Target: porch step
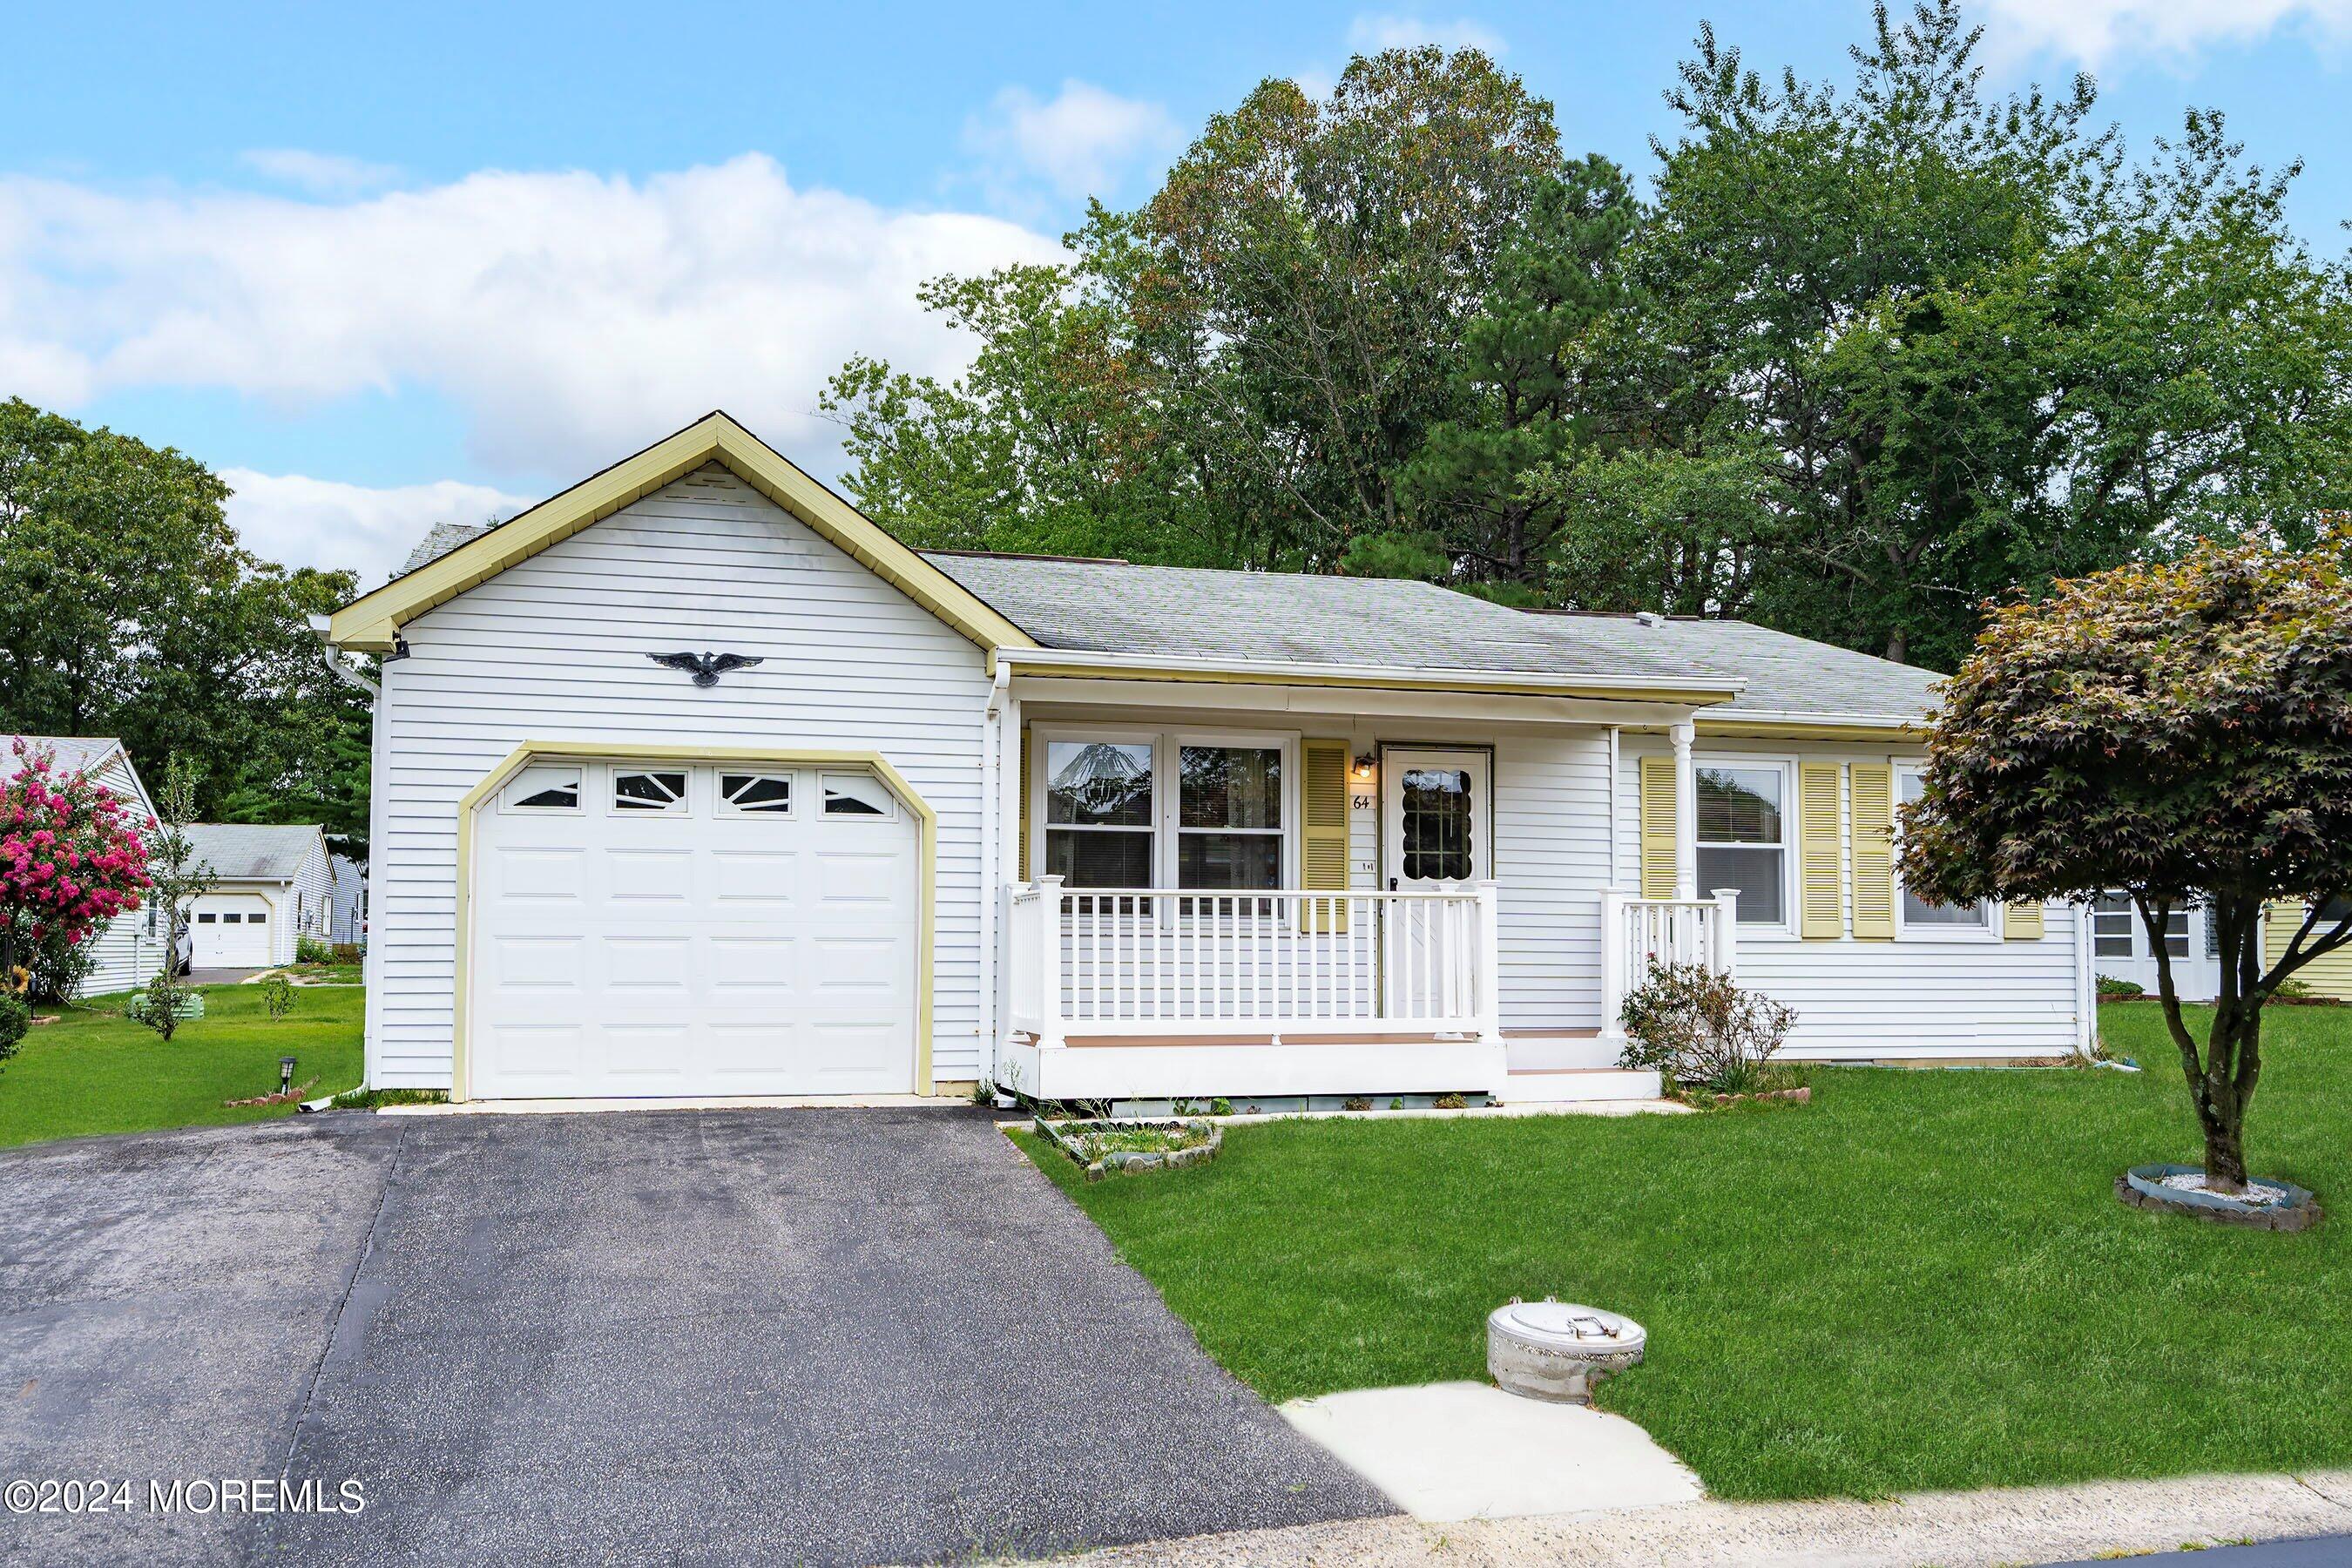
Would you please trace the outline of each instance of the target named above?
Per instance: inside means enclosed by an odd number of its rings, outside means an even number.
[[[1529,1037],[1506,1036],[1505,1043],[1510,1072],[1601,1069],[1614,1069],[1621,1047],[1589,1034]]]
[[[1629,1070],[1607,1068],[1508,1071],[1499,1100],[1506,1104],[1564,1103],[1591,1100],[1650,1100],[1661,1097],[1661,1076],[1654,1070]]]

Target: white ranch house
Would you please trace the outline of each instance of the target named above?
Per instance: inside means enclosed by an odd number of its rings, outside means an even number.
[[[210,889],[189,902],[189,926],[193,967],[200,970],[271,967],[294,962],[299,936],[328,939],[333,905],[330,855],[320,825],[190,824],[184,831],[196,858],[215,879]]]
[[[1891,867],[1891,813],[1914,783],[1932,680],[1917,670],[1733,622],[1524,613],[1423,584],[912,551],[719,414],[498,526],[436,530],[400,576],[331,618],[331,645],[385,656],[376,714],[366,1040],[368,1082],[486,1098],[937,1095],[990,1079],[1045,1098],[1278,1100],[1473,1093],[1515,1102],[1652,1095],[1655,1079],[1615,1069],[1618,999],[1661,956],[1714,963],[1799,1010],[1792,1054],[1808,1059],[1934,1063],[2048,1061],[2084,1045],[2092,1026],[2087,912],[2070,907],[1936,909],[1907,896]]]

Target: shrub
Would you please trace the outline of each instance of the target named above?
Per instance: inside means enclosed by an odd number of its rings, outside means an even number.
[[[30,1027],[31,1009],[25,997],[13,990],[0,988],[0,1061],[16,1055]]]
[[[281,1020],[290,1012],[296,998],[295,987],[284,974],[276,974],[262,982],[260,987],[267,1011],[273,1021]]]
[[[2099,995],[2126,996],[2138,996],[2144,994],[2144,987],[2137,983],[2104,974],[2095,976],[2095,990]]]
[[[307,965],[323,965],[334,962],[334,947],[325,940],[310,934],[303,934],[297,937],[296,963]]]
[[[343,942],[332,944],[329,951],[329,962],[341,965],[358,965],[363,961],[363,949],[357,943]]]
[[[1769,1060],[1780,1048],[1797,1016],[1794,1010],[1759,993],[1740,989],[1730,978],[1699,963],[1659,965],[1626,999],[1620,1016],[1629,1037],[1619,1064],[1625,1068],[1656,1070],[1675,1083],[1725,1094],[1753,1093],[1773,1086]]]
[[[81,770],[59,767],[51,751],[32,745],[20,736],[14,743],[12,770],[0,776],[0,969],[28,968],[36,993],[68,1000],[89,971],[87,944],[111,917],[137,909],[151,883],[140,826],[121,800]]]
[[[166,1018],[173,1025],[205,1016],[205,1002],[201,992],[173,984],[168,973],[161,970],[145,989],[133,994],[124,1006],[124,1017],[156,1027],[169,1040],[170,1031],[160,1027],[159,1020]]]

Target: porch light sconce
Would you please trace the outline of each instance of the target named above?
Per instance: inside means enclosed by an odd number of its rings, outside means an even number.
[[[1369,783],[1375,777],[1376,759],[1372,754],[1367,753],[1354,757],[1351,771],[1353,779],[1360,783]]]

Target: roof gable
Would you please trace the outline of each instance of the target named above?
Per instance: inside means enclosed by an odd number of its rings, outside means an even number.
[[[326,855],[322,826],[317,825],[188,824],[183,831],[197,858],[208,867],[218,880],[293,881],[300,875],[304,863],[314,854]]]
[[[333,614],[327,640],[338,647],[362,652],[393,652],[400,626],[709,463],[717,462],[981,647],[1034,646],[1025,633],[962,585],[898,541],[720,411],[713,413],[651,447],[426,561]]]

